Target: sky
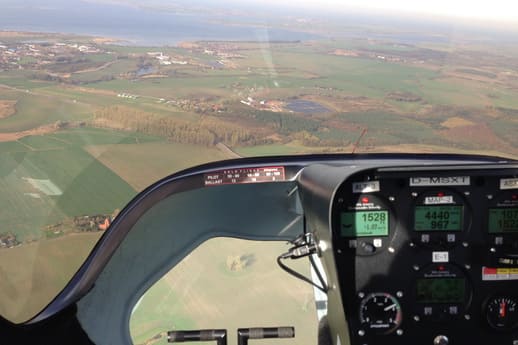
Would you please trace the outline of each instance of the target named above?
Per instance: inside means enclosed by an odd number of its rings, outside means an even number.
[[[486,0],[482,1],[478,0],[286,0],[280,2],[284,5],[288,5],[339,10],[351,9],[351,8],[375,10],[391,10],[396,12],[421,13],[433,15],[494,20],[518,21],[518,1],[514,0]],[[278,4],[280,0],[251,0],[256,2]]]

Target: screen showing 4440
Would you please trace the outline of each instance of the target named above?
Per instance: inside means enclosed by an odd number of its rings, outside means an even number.
[[[359,211],[345,212],[341,213],[341,235],[345,237],[355,237],[378,236],[387,236],[389,231],[389,212],[386,210],[371,210],[367,211]]]
[[[415,211],[415,218],[414,227],[416,231],[461,231],[462,229],[463,206],[453,205],[435,205],[431,206],[416,206]]]

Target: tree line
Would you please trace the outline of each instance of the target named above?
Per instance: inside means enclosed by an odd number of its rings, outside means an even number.
[[[94,126],[128,130],[146,134],[164,137],[173,142],[188,144],[193,144],[211,146],[221,142],[229,146],[244,145],[254,145],[267,143],[267,141],[239,125],[230,123],[214,117],[206,116],[196,121],[190,121],[178,119],[173,117],[161,116],[156,114],[120,106],[110,106],[99,110],[94,113]]]

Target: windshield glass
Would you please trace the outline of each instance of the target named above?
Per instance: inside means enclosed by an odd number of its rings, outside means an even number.
[[[204,1],[68,0],[29,1],[1,0],[0,19],[0,195],[0,314],[16,323],[27,321],[44,308],[64,287],[124,205],[149,184],[172,173],[205,162],[248,156],[318,153],[425,152],[472,153],[518,158],[518,25],[515,6],[500,0],[484,4],[463,2],[439,1],[426,5],[405,1],[370,1],[301,1],[280,5],[274,1]]]

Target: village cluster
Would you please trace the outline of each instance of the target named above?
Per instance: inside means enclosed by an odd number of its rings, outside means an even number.
[[[12,43],[0,42],[0,70],[25,69],[24,65],[39,66],[43,66],[61,62],[66,62],[65,56],[69,57],[71,56],[87,54],[97,54],[105,52],[100,48],[91,44],[69,43],[58,42],[54,43],[43,41],[41,42]]]

